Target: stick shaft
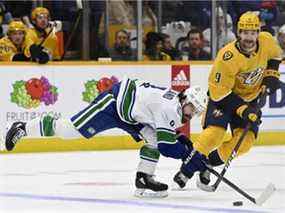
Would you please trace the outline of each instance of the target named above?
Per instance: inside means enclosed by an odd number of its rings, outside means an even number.
[[[250,124],[252,123],[248,123],[243,132],[237,143],[231,153],[231,154],[227,160],[223,169],[221,173],[220,172],[220,176],[212,186],[215,191],[222,180],[223,177],[228,169],[230,165],[232,160],[236,157],[238,150],[242,143],[246,135],[250,129],[252,125]],[[266,91],[265,93],[260,94],[259,97],[257,104],[257,108],[259,109],[263,106],[261,106],[262,102],[261,100],[265,98],[267,95]]]
[[[237,143],[232,151],[230,156],[226,162],[224,167],[221,173],[220,174],[220,175],[216,181],[213,185],[214,188],[216,189],[220,183],[222,179],[223,175],[224,176],[232,161],[235,157],[237,154],[239,148],[243,141],[251,126],[251,125],[252,124],[248,123],[242,134]]]
[[[42,46],[43,44],[47,39],[52,32],[54,28],[54,25],[53,27],[52,25],[50,30],[44,39],[40,42],[39,46]]]
[[[237,192],[252,202],[256,204],[256,199],[250,195],[246,192],[241,189],[236,185],[226,178],[222,176],[216,171],[213,169],[209,167],[208,166],[208,170],[219,179],[225,183]]]

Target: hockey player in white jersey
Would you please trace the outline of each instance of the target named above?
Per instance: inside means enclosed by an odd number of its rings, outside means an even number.
[[[127,132],[137,141],[144,140],[145,144],[140,150],[140,161],[137,170],[135,183],[136,187],[135,195],[141,197],[149,196],[162,197],[167,196],[168,185],[154,180],[154,174],[157,163],[161,154],[164,156],[182,160],[183,163],[181,169],[185,173],[190,175],[197,171],[204,172],[206,168],[204,163],[205,157],[193,149],[190,141],[184,136],[180,136],[176,134],[176,129],[180,127],[194,116],[199,116],[206,108],[207,97],[200,87],[194,86],[179,93],[167,88],[158,87],[146,82],[142,82],[125,78],[122,82],[116,84],[108,91],[102,93],[87,107],[69,119],[60,118],[56,119],[50,116],[45,116],[26,123],[20,122],[15,122],[7,132],[5,142],[7,150],[12,150],[18,141],[23,137],[57,136],[66,139],[83,137],[90,138],[102,131],[113,128],[119,128]]]

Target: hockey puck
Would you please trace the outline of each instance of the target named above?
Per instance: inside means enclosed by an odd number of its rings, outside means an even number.
[[[233,206],[242,206],[243,204],[243,202],[241,201],[235,201],[234,203],[233,201]]]

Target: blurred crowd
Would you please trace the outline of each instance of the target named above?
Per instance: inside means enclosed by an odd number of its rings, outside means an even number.
[[[42,63],[58,60],[98,60],[106,57],[114,61],[137,61],[139,41],[137,33],[137,1],[118,0],[100,1],[82,1],[70,0],[61,1],[57,0],[43,1],[30,0],[16,1],[0,0],[0,61],[31,61]],[[230,1],[216,1],[215,15],[216,23],[215,36],[212,27],[212,1],[196,1],[165,0],[161,1],[142,1],[142,15],[141,20],[143,32],[143,55],[142,60],[211,60],[213,56],[213,41],[216,45],[217,51],[228,43],[236,40],[236,26],[239,16],[246,11],[255,11],[262,23],[262,31],[268,31],[274,36],[283,50],[285,59],[285,1],[270,0]]]

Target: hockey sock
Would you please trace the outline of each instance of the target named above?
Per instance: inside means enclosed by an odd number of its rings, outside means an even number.
[[[64,118],[56,119],[50,115],[46,115],[41,118],[37,118],[27,122],[26,127],[27,137],[34,137],[36,138],[44,136],[48,137],[53,136],[62,137],[60,138],[69,139],[78,138],[82,137],[81,135],[75,128],[69,119],[62,119]]]
[[[140,160],[137,171],[140,172],[147,173],[145,174],[153,175],[155,171],[157,163],[159,159],[160,155],[159,151],[155,148],[149,145],[144,145],[140,150]]]
[[[43,136],[54,136],[54,121],[55,121],[54,117],[53,117],[49,115],[45,115],[47,116],[42,116],[44,117],[34,119],[26,123],[26,127],[27,137],[33,137],[37,138]]]

